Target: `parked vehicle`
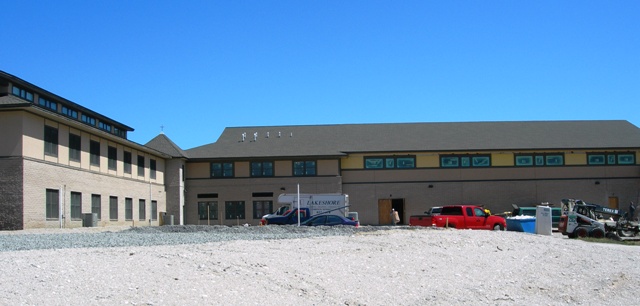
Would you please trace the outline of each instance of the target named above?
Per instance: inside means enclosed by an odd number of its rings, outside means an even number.
[[[358,222],[351,219],[340,216],[332,215],[319,215],[312,217],[305,221],[301,223],[301,225],[310,226],[330,226],[341,225],[354,226],[358,227]]]
[[[474,205],[451,205],[449,206],[443,206],[440,215],[432,216],[421,215],[411,216],[409,224],[413,226],[451,227],[459,229],[469,229],[500,230],[506,229],[506,221],[503,217],[493,216],[482,207]]]
[[[440,215],[442,208],[443,207],[438,206],[437,207],[433,207],[431,208],[427,211],[425,211],[425,215],[428,216],[433,216]]]
[[[640,235],[640,226],[638,222],[629,221],[625,219],[619,210],[610,208],[595,204],[586,203],[580,200],[568,199],[562,199],[562,206],[563,214],[558,228],[560,232],[570,238],[585,237],[602,238],[606,236],[613,237],[617,239],[636,238]],[[607,220],[605,216],[610,216]]]
[[[300,207],[300,222],[305,221],[313,216],[320,215],[334,215],[344,217],[349,217],[349,196],[345,194],[281,194],[278,198],[278,203],[283,204],[275,213],[263,216],[261,223],[262,225],[273,224],[296,224],[298,221],[298,205]],[[283,214],[276,213],[285,210]],[[298,203],[298,197],[300,201],[300,206]]]
[[[428,210],[423,213],[425,214],[418,215],[414,215],[410,216],[409,225],[420,226],[432,226],[431,221],[431,217],[433,216],[440,215],[442,208],[441,206],[435,206],[437,207],[432,207]]]
[[[513,207],[512,216],[517,216],[521,215],[526,216],[531,216],[535,217],[536,215],[536,207],[520,207],[516,204],[512,204]],[[562,212],[561,208],[557,207],[551,207],[552,217],[552,228],[558,228],[558,226]]]

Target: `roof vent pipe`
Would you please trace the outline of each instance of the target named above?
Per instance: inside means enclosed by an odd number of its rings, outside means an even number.
[[[290,137],[293,137],[293,132],[291,132],[290,135]]]
[[[257,141],[258,133],[259,132],[254,132],[254,141]]]
[[[242,133],[242,142],[244,142],[246,137],[246,132]]]
[[[266,138],[269,138],[269,133],[271,132],[267,132],[266,134]]]
[[[280,138],[281,137],[281,133],[279,130],[278,135],[277,137]]]

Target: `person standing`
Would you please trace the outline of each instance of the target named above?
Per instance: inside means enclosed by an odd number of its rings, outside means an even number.
[[[392,208],[390,215],[391,217],[392,222],[394,226],[398,224],[396,223],[399,223],[400,219],[397,211],[394,211],[396,210]]]

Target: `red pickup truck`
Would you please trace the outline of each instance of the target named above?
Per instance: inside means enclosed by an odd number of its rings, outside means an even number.
[[[472,205],[451,205],[449,206],[443,206],[440,215],[434,216],[418,215],[410,216],[409,225],[414,226],[424,226],[451,227],[459,229],[473,229],[496,230],[506,230],[506,220],[502,217],[490,215],[483,207]]]

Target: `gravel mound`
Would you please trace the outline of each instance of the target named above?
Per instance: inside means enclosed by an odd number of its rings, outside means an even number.
[[[198,244],[223,241],[240,240],[289,239],[328,236],[348,236],[358,232],[384,230],[389,227],[377,227],[365,226],[357,228],[350,226],[318,227],[299,227],[294,225],[278,226],[236,226],[179,225],[175,226],[147,227],[133,227],[122,230],[112,230],[104,227],[101,232],[84,232],[82,228],[71,230],[76,232],[27,234],[19,235],[0,235],[0,252],[26,250],[78,248],[143,246]],[[55,228],[43,232],[56,232]],[[89,231],[97,229],[85,229]]]
[[[131,228],[110,232],[16,233],[0,233],[0,267],[0,305],[367,305],[637,305],[640,299],[640,247],[588,242],[566,238],[558,234],[548,236],[502,231],[479,231],[402,227],[332,227],[300,228],[293,226],[239,227],[211,226],[174,226],[170,227]]]

